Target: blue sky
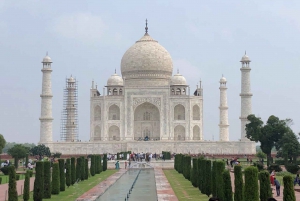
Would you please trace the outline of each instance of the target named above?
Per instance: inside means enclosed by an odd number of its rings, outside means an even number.
[[[300,32],[300,1],[153,1],[132,1],[84,1],[70,0],[60,1],[56,0],[40,1],[36,0],[20,1],[0,1],[0,132],[8,141],[37,143],[39,139],[39,128],[41,81],[41,62],[47,51],[53,62],[53,140],[60,140],[60,120],[63,101],[63,92],[66,77],[72,74],[79,82],[79,138],[83,141],[89,140],[89,91],[93,78],[101,89],[115,68],[120,75],[120,62],[125,51],[144,34],[145,19],[148,19],[149,34],[168,50],[173,59],[174,73],[179,70],[186,78],[193,92],[201,77],[204,89],[204,140],[218,139],[219,127],[219,80],[222,74],[227,77],[230,133],[230,140],[238,140],[240,136],[240,65],[240,60],[246,49],[251,61],[251,72],[253,112],[265,121],[270,115],[275,115],[282,119],[289,118],[294,120],[292,127],[296,133],[300,132],[300,115],[299,98],[300,88],[298,83],[300,72]]]

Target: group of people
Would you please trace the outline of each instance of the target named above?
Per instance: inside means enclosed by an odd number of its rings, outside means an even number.
[[[5,161],[1,163],[1,167],[5,167],[10,165],[10,161],[9,160],[5,160]]]

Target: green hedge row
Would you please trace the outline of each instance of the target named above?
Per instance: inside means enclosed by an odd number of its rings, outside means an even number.
[[[162,151],[162,155],[163,154],[165,160],[171,160],[171,153],[167,151]]]

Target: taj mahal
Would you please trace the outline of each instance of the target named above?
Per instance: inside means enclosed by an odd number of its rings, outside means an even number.
[[[229,141],[229,131],[226,77],[220,77],[220,115],[219,128],[219,141],[208,141],[203,138],[203,109],[203,89],[200,81],[195,91],[191,91],[187,81],[179,71],[173,75],[173,65],[171,56],[165,48],[149,35],[146,22],[145,34],[130,47],[124,54],[121,60],[121,76],[116,73],[108,78],[105,88],[99,90],[92,80],[90,92],[90,133],[85,133],[80,135],[90,135],[90,140],[86,142],[78,141],[76,131],[77,122],[73,119],[76,112],[76,106],[72,97],[67,99],[66,110],[65,136],[64,141],[54,142],[52,138],[52,96],[51,83],[52,61],[48,54],[42,61],[42,71],[43,75],[41,101],[40,134],[40,143],[50,147],[51,152],[60,152],[64,154],[81,154],[114,153],[125,151],[158,153],[162,151],[169,151],[173,153],[200,153],[223,154],[255,154],[255,143],[248,140],[245,136],[245,126],[247,122],[247,116],[252,113],[251,105],[250,68],[250,58],[245,54],[241,60],[241,114],[240,118],[241,124],[241,139],[237,141]],[[67,80],[67,93],[74,94],[75,79],[71,77]]]

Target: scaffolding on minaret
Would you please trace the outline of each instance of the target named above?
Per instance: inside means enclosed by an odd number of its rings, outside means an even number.
[[[64,90],[63,111],[62,109],[61,118],[60,137],[61,141],[70,142],[74,142],[78,141],[78,89],[78,85],[76,79],[71,76],[70,78],[66,78],[66,86]]]

